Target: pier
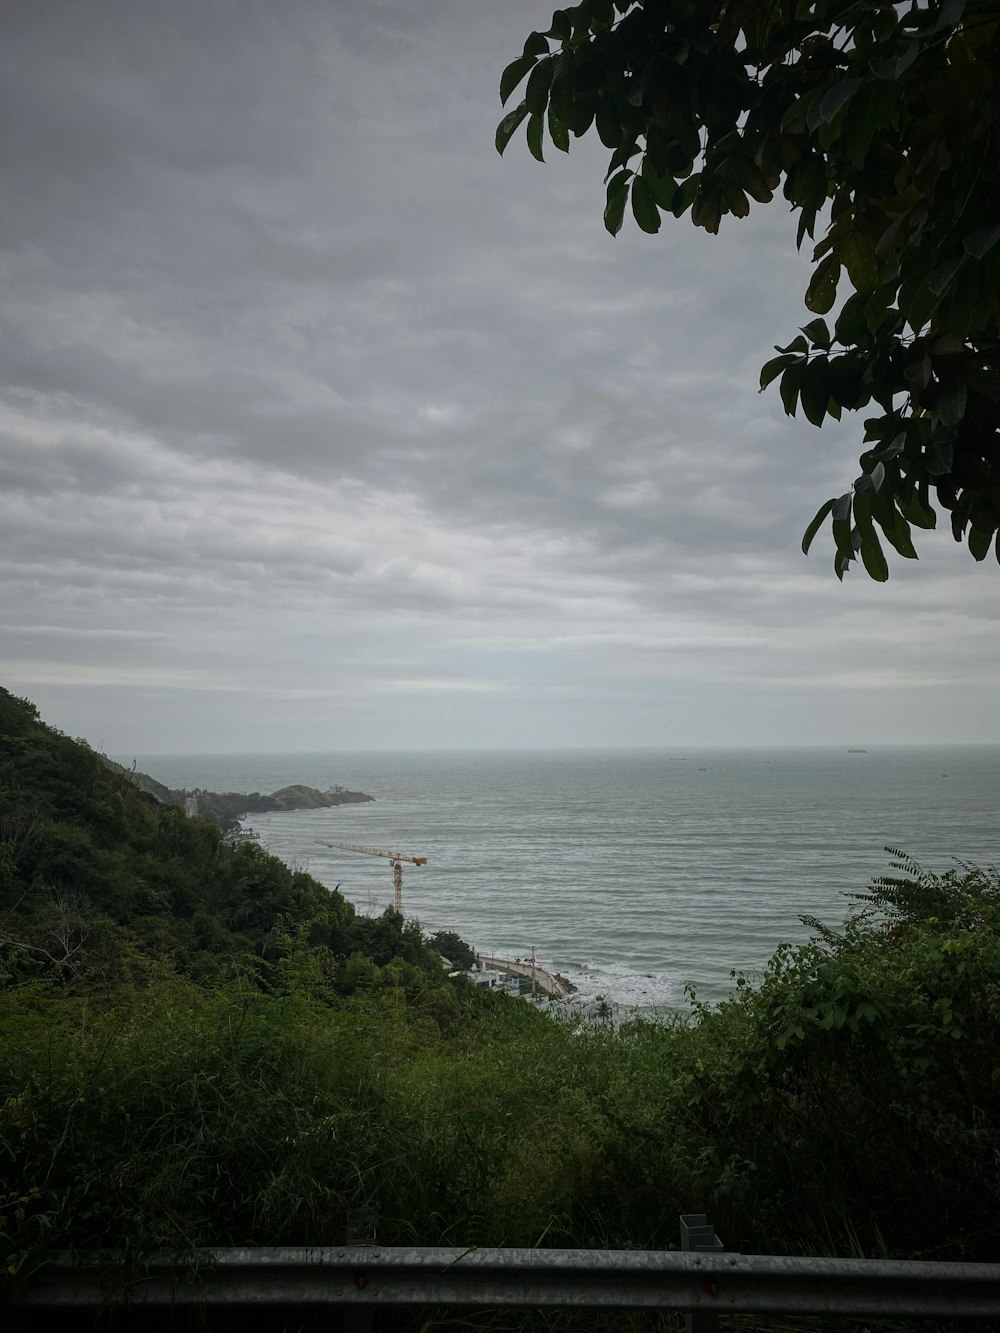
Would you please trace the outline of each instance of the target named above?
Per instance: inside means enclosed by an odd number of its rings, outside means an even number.
[[[572,993],[572,988],[568,983],[530,961],[526,962],[497,958],[492,956],[476,954],[476,962],[480,970],[489,969],[515,976],[524,977],[533,981],[538,988],[554,998],[565,999]]]

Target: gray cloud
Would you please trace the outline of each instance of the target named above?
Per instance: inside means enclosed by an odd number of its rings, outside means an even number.
[[[803,321],[804,258],[793,255],[792,222],[778,205],[708,238],[685,224],[610,239],[601,228],[603,149],[585,142],[541,168],[515,143],[501,162],[492,148],[498,72],[547,14],[529,0],[264,4],[65,2],[11,5],[0,65],[5,187],[0,197],[0,338],[0,680],[40,701],[57,723],[121,750],[399,744],[621,743],[837,739],[846,725],[886,740],[997,738],[997,715],[983,663],[996,654],[995,576],[931,533],[919,568],[897,568],[889,588],[833,581],[823,540],[806,563],[798,537],[816,506],[851,480],[860,422],[822,430],[784,418],[776,392],[756,395],[757,366]]]

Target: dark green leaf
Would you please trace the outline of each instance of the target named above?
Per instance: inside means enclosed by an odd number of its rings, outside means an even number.
[[[702,227],[711,234],[717,234],[722,214],[722,187],[703,176],[691,210],[691,219],[694,224]]]
[[[951,510],[951,525],[953,535],[956,541],[961,541],[969,521],[968,512],[967,495],[963,495]]]
[[[956,425],[961,421],[965,414],[967,403],[967,386],[962,381],[956,381],[945,390],[938,405],[937,418],[943,425],[950,426]]]
[[[574,97],[565,114],[565,118],[568,128],[575,137],[581,137],[588,132],[594,120],[598,99],[594,96],[589,98]]]
[[[963,17],[966,7],[967,0],[944,0],[938,19],[927,35],[931,36],[956,27]]]
[[[701,139],[698,119],[692,114],[682,114],[679,110],[673,109],[669,121],[669,126],[676,139],[680,152],[687,161],[693,163],[701,149]]]
[[[760,391],[764,390],[786,367],[801,360],[798,356],[790,354],[782,354],[765,363],[760,372]]]
[[[836,250],[841,261],[846,268],[853,286],[860,292],[872,290],[876,286],[878,279],[878,268],[875,253],[875,244],[873,238],[867,234],[856,229],[846,231]]]
[[[875,515],[887,539],[897,552],[906,559],[918,559],[916,551],[912,544],[909,525],[903,517],[893,508],[890,515],[883,519],[880,514]]]
[[[631,185],[631,204],[634,217],[640,228],[648,234],[655,234],[660,229],[660,216],[656,205],[645,182],[641,176],[634,176]]]
[[[643,159],[641,174],[646,183],[653,200],[660,209],[672,211],[673,202],[677,189],[677,184],[671,176],[660,176],[655,170],[648,154]]]
[[[808,554],[811,544],[824,520],[833,509],[836,502],[836,498],[832,498],[821,506],[817,513],[806,529],[802,539],[801,548],[804,554]]]
[[[633,172],[627,168],[623,168],[607,183],[606,192],[606,199],[609,204],[614,196],[615,198],[623,186],[627,189],[627,182],[631,179]]]
[[[807,325],[802,327],[802,331],[813,345],[829,351],[832,341],[826,321],[820,318],[810,321]]]
[[[855,556],[851,525],[852,495],[848,492],[834,501],[832,508],[832,528],[838,555],[844,567]]]
[[[864,298],[855,292],[845,303],[836,319],[835,332],[837,340],[845,346],[855,345],[864,339],[868,331],[864,308]]]
[[[903,374],[908,383],[920,388],[927,387],[932,377],[932,364],[930,356],[924,356],[923,358],[905,367]]]
[[[870,507],[865,504],[859,504],[855,500],[854,511],[858,526],[861,559],[870,577],[876,581],[883,582],[888,579],[888,566],[871,517]]]
[[[551,59],[542,59],[535,65],[528,79],[525,91],[525,101],[530,113],[540,115],[546,108],[553,75],[553,63]]]
[[[864,301],[864,315],[868,330],[875,335],[893,317],[895,290],[894,285],[887,283],[878,288],[865,300],[865,294],[859,294],[859,298]]]
[[[607,230],[613,235],[617,235],[623,223],[624,211],[629,194],[628,181],[632,174],[629,170],[625,169],[616,176],[609,185],[608,190],[607,203],[604,213],[604,223]]]
[[[791,343],[784,347],[775,345],[775,350],[782,354],[793,353],[807,353],[809,345],[805,337],[800,333]]]
[[[553,72],[551,86],[549,90],[549,113],[568,126],[568,116],[573,105],[573,85],[572,78],[573,62],[572,53],[564,50],[552,57]]]
[[[749,158],[740,154],[735,154],[729,160],[729,166],[733,177],[746,192],[758,202],[766,203],[772,199],[773,193],[759,167]]]
[[[952,471],[954,464],[954,440],[952,436],[937,432],[925,454],[925,465],[927,473],[932,477],[944,476]]]
[[[850,102],[840,134],[840,144],[851,163],[859,168],[864,164],[871,144],[877,132],[890,123],[898,93],[892,84],[878,81],[865,83]]]
[[[830,397],[843,408],[855,409],[863,405],[870,396],[863,379],[863,363],[857,355],[852,353],[830,359],[828,363],[829,385]]]
[[[806,292],[805,303],[808,309],[818,314],[825,314],[831,309],[835,301],[841,266],[839,260],[830,254],[815,270]]]
[[[804,208],[818,209],[825,203],[827,189],[827,171],[823,159],[817,155],[803,159],[795,169],[793,180],[792,201]]]
[[[920,47],[919,43],[914,40],[905,44],[900,55],[873,61],[871,67],[876,76],[881,79],[898,80],[913,63],[919,53]]]
[[[858,496],[868,496],[872,501],[878,494],[885,478],[885,469],[883,464],[877,462],[870,472],[863,472],[855,484],[855,502]]]
[[[542,146],[543,142],[544,119],[541,114],[531,114],[528,120],[526,135],[528,148],[533,157],[540,162],[544,162]]]
[[[805,361],[801,361],[788,367],[781,376],[780,393],[786,415],[794,416],[806,365]]]
[[[681,217],[692,204],[700,186],[701,179],[700,175],[696,174],[690,176],[680,184],[675,194],[671,208],[675,217]]]
[[[899,306],[914,333],[920,332],[934,313],[940,302],[940,297],[931,291],[925,276],[920,272],[909,277],[901,284],[898,297]]]
[[[805,236],[813,237],[816,219],[818,210],[814,207],[805,206],[800,208],[799,219],[796,236],[796,248],[801,249]]]
[[[614,11],[613,0],[590,0],[591,26],[594,31],[606,29],[614,22]]]
[[[502,155],[514,132],[528,114],[526,105],[522,102],[517,108],[504,117],[497,128],[495,142],[497,151]]]
[[[615,150],[610,160],[605,182],[619,169],[627,164],[632,157],[640,151],[638,144],[633,140],[626,140]]]
[[[739,218],[746,217],[750,211],[749,203],[745,194],[736,181],[730,178],[724,178],[722,184],[724,201],[731,214]]]
[[[522,56],[509,64],[502,73],[500,81],[500,95],[501,103],[505,104],[511,94],[521,81],[535,66],[535,56]]]
[[[807,419],[815,426],[820,427],[827,412],[830,395],[827,362],[825,357],[818,357],[808,362],[805,368],[800,393],[802,408]]]
[[[911,523],[923,529],[934,529],[936,525],[936,514],[922,500],[917,492],[913,491],[898,503],[904,517]]]
[[[556,10],[553,14],[550,28],[544,35],[562,43],[570,41],[572,37],[572,23],[564,10]]]
[[[887,461],[894,459],[904,452],[906,444],[906,431],[897,433],[888,444],[884,446],[878,451],[879,457]]]
[[[830,87],[818,103],[818,117],[816,123],[825,124],[831,122],[838,113],[854,96],[861,86],[861,80],[854,78],[846,78]]]
[[[536,31],[529,34],[525,42],[523,49],[523,57],[535,57],[548,54],[549,50],[548,42],[542,34]]]
[[[968,539],[969,550],[977,561],[982,561],[988,553],[993,540],[994,534],[992,530],[986,530],[975,527],[970,527]]]
[[[569,149],[569,134],[566,125],[556,114],[552,103],[550,102],[547,116],[547,120],[549,136],[553,144],[558,150],[568,153]]]
[[[618,147],[622,144],[623,132],[621,121],[613,101],[610,97],[605,96],[601,98],[597,108],[596,119],[597,134],[606,148],[613,149]]]
[[[930,291],[936,295],[941,295],[951,283],[966,261],[965,255],[957,255],[950,258],[938,267],[934,271],[927,280],[927,285]]]
[[[910,225],[913,210],[909,209],[897,215],[893,221],[876,240],[875,247],[876,258],[883,258],[892,254],[900,248],[900,234]]]

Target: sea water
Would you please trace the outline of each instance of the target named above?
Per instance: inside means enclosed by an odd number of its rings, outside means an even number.
[[[326,847],[325,841],[342,841],[428,858],[425,866],[404,865],[404,911],[429,930],[455,930],[481,952],[526,959],[534,948],[538,963],[573,980],[582,1002],[602,993],[624,1007],[667,1008],[682,1005],[687,982],[708,1002],[730,993],[733,969],[758,974],[779,941],[807,938],[802,913],[838,926],[851,906],[847,898],[890,867],[885,845],[899,846],[931,870],[946,871],[958,858],[985,865],[1000,863],[1000,746],[845,749],[548,751],[135,756],[137,767],[172,787],[268,792],[295,782],[325,789],[336,784],[372,794],[374,803],[251,816],[248,821],[269,851],[345,894],[361,911],[379,913],[392,902],[392,874],[388,860]]]

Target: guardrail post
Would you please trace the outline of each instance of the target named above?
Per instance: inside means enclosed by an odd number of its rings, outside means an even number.
[[[724,1253],[724,1246],[705,1214],[685,1214],[679,1216],[682,1251]],[[716,1313],[699,1311],[686,1314],[685,1320],[686,1333],[719,1333],[719,1318]],[[715,1295],[714,1282],[706,1275],[705,1292],[708,1299]]]

